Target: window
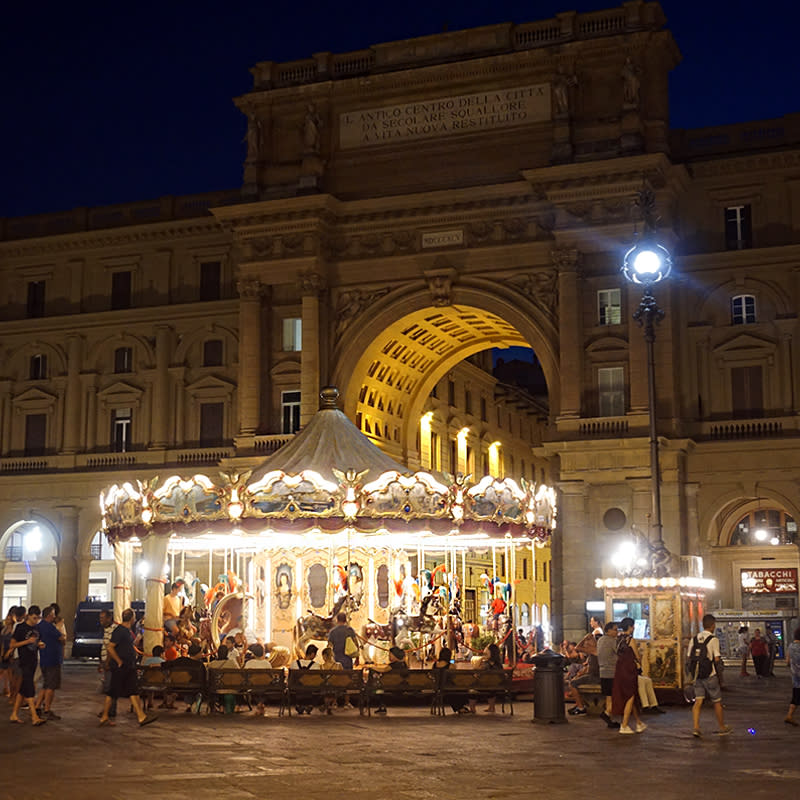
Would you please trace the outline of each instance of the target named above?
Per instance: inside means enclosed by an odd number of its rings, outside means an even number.
[[[597,291],[598,305],[598,321],[599,325],[616,325],[621,323],[621,294],[620,289],[606,289]]]
[[[528,576],[528,563],[527,558],[523,557],[522,562],[522,571],[523,573],[522,578],[527,580]]]
[[[609,416],[621,416],[625,414],[624,393],[624,367],[619,367],[598,368],[598,398],[599,402],[598,415],[602,417]]]
[[[465,394],[464,409],[466,414],[472,414],[472,396],[471,391],[465,389]]]
[[[47,356],[44,354],[35,354],[30,358],[29,375],[29,380],[42,380],[47,378]]]
[[[487,403],[486,398],[482,396],[480,399],[480,413],[481,421],[486,422],[487,420]]]
[[[302,320],[299,318],[283,318],[282,345],[283,352],[298,352],[302,350]]]
[[[118,271],[111,274],[111,310],[117,310],[126,309],[131,307],[131,271]]]
[[[455,406],[455,382],[451,380],[448,380],[448,402],[449,406]]]
[[[223,362],[223,342],[219,339],[212,339],[204,342],[203,347],[203,366],[210,367],[222,366]]]
[[[200,404],[200,444],[206,446],[221,444],[224,438],[224,403],[220,402],[212,402]]]
[[[751,205],[747,204],[725,207],[725,226],[726,248],[730,250],[746,249],[752,247]]]
[[[454,439],[450,441],[450,461],[449,468],[451,473],[455,474],[458,470],[458,450],[457,441]]]
[[[282,432],[286,434],[294,433],[300,428],[300,413],[301,391],[283,391],[281,395],[282,423]]]
[[[112,410],[111,433],[111,445],[114,452],[126,452],[130,449],[131,443],[131,437],[132,413],[131,408],[120,408]]]
[[[752,324],[756,323],[756,303],[754,295],[739,295],[733,297],[731,301],[731,325]]]
[[[199,297],[200,301],[212,301],[219,300],[221,296],[221,264],[217,261],[212,262],[205,262],[200,264],[200,280]]]
[[[28,282],[27,301],[27,318],[36,318],[44,316],[45,310],[45,280],[33,281]]]
[[[132,348],[128,347],[115,348],[114,357],[114,371],[116,374],[132,372]]]
[[[734,418],[763,417],[763,397],[762,366],[745,366],[743,367],[732,367],[731,374],[732,410]]]
[[[25,442],[24,451],[26,456],[41,456],[45,453],[47,419],[46,414],[35,414],[27,414],[25,417]]]

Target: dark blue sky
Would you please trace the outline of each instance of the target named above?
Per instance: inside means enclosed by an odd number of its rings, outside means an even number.
[[[591,11],[615,6],[613,0],[486,1],[412,0],[397,3],[342,0],[213,4],[204,0],[144,0],[136,3],[96,2],[58,3],[53,0],[42,3],[6,3],[0,25],[0,73],[3,77],[2,120],[0,127],[0,216],[14,216],[239,186],[243,156],[244,119],[230,100],[251,88],[250,66],[261,60],[286,61],[321,51],[343,52],[382,42],[451,30],[507,21],[524,22],[548,18],[563,10]],[[788,17],[792,3],[766,4],[761,14],[756,4],[742,0],[663,0],[662,5],[684,58],[671,83],[672,127],[693,127],[771,117],[800,110],[797,70],[796,20]]]

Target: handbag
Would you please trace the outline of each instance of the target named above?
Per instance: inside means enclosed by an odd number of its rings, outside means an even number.
[[[351,658],[357,655],[358,651],[358,647],[356,643],[352,637],[347,637],[345,644],[344,651],[345,655]]]

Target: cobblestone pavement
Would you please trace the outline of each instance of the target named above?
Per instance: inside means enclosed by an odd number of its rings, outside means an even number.
[[[783,723],[791,691],[786,667],[776,668],[777,678],[765,679],[731,677],[724,699],[732,736],[716,737],[712,711],[703,711],[704,739],[693,739],[689,706],[670,706],[666,715],[645,715],[649,727],[642,735],[624,736],[608,729],[597,716],[572,718],[564,725],[532,725],[532,704],[517,702],[514,715],[490,715],[431,717],[426,708],[390,708],[387,717],[360,717],[357,711],[341,711],[331,716],[278,717],[274,708],[266,719],[243,714],[198,716],[178,710],[162,712],[157,722],[141,729],[123,707],[116,728],[98,728],[97,673],[91,664],[67,664],[63,689],[54,708],[63,718],[38,727],[9,724],[7,713],[0,720],[0,798],[47,800],[51,798],[123,800],[185,797],[227,800],[281,797],[334,800],[429,798],[443,799],[531,797],[545,790],[552,798],[618,798],[628,791],[647,798],[717,797],[724,792],[755,798],[798,795],[800,730]]]

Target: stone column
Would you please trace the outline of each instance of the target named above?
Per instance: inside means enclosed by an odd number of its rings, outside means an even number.
[[[158,325],[156,329],[156,368],[152,388],[152,405],[150,447],[154,449],[163,449],[169,445],[169,426],[171,410],[169,400],[170,377],[169,372],[171,329],[166,325]]]
[[[560,417],[577,418],[581,416],[581,394],[584,383],[583,372],[583,354],[584,350],[582,316],[582,300],[579,282],[580,278],[579,259],[578,251],[570,249],[557,249],[552,252],[552,258],[559,274],[559,328],[560,350],[560,392],[561,400]]]
[[[243,279],[238,282],[240,298],[239,325],[239,378],[238,382],[239,410],[239,435],[254,436],[260,428],[261,388],[261,368],[262,364],[261,351],[261,307],[262,285],[257,279]]]
[[[85,444],[87,452],[91,452],[96,447],[97,411],[96,374],[82,376],[82,380],[86,401]]]
[[[64,418],[63,451],[67,453],[74,453],[79,450],[81,441],[81,379],[80,375],[82,351],[82,341],[80,336],[74,335],[68,337],[68,352],[67,375],[65,393],[65,411]]]
[[[154,646],[162,644],[163,638],[163,623],[162,608],[165,582],[164,569],[169,539],[165,536],[151,534],[142,541],[142,556],[148,567],[146,578],[144,627],[144,654],[151,654]]]
[[[304,428],[319,408],[320,374],[320,335],[321,331],[319,294],[324,290],[324,280],[319,273],[311,271],[301,274],[302,312],[301,390],[300,426]]]
[[[0,598],[2,598],[2,594],[4,590],[6,560],[0,558]]]
[[[11,423],[12,416],[11,393],[11,381],[0,381],[0,455],[6,455],[10,449]]]
[[[594,579],[599,568],[594,558],[587,557],[587,552],[593,552],[594,533],[587,528],[587,487],[583,481],[570,481],[559,484],[561,494],[559,514],[560,524],[555,534],[560,540],[553,542],[554,572],[560,575],[560,587],[557,593],[555,579],[553,583],[553,616],[561,619],[562,629],[561,636],[576,641],[585,634],[586,617],[585,612],[585,600],[592,595]]]
[[[58,555],[55,560],[57,565],[57,579],[56,598],[67,627],[68,635],[72,635],[72,629],[79,593],[77,564],[79,535],[79,522],[80,508],[73,506],[60,506],[56,508],[60,512],[61,520],[61,535]]]
[[[80,602],[86,598],[88,594],[90,574],[90,570],[92,559],[90,554],[86,554],[80,553],[76,559],[77,576],[76,580],[77,602]]]

